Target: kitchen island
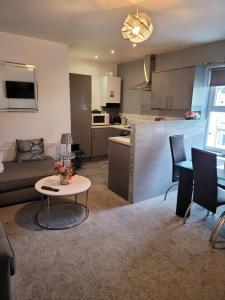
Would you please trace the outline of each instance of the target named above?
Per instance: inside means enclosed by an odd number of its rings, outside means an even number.
[[[108,149],[109,168],[108,185],[109,189],[116,193],[131,203],[135,203],[155,197],[163,194],[172,183],[172,164],[171,153],[169,143],[169,136],[180,134],[184,135],[186,155],[189,160],[192,147],[203,148],[206,124],[206,120],[174,120],[172,121],[136,123],[131,123],[131,130],[130,137],[110,137]]]

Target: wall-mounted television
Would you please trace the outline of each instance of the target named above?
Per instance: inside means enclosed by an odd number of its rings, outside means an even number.
[[[10,81],[5,81],[6,93],[6,97],[8,98],[27,99],[34,99],[35,97],[35,91],[34,82],[28,82]]]

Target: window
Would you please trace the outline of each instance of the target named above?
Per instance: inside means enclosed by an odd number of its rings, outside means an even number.
[[[206,139],[206,147],[218,151],[225,153],[225,85],[221,86],[211,86],[210,89],[209,110],[208,123],[208,127]]]

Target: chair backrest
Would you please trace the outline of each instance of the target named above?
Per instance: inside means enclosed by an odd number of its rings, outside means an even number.
[[[216,167],[217,163],[217,159],[216,154],[210,153],[209,152],[193,148],[192,149],[192,159],[193,167],[194,187],[194,191],[193,200],[194,202],[215,213],[217,205],[217,171]]]
[[[179,180],[179,169],[180,168],[176,167],[176,163],[178,163],[186,160],[186,157],[184,145],[184,136],[182,135],[175,135],[169,137],[170,146],[172,158],[172,164],[173,162],[172,169],[172,181],[174,182]]]

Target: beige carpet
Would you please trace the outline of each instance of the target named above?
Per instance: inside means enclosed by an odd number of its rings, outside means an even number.
[[[182,220],[175,216],[176,192],[172,192],[166,202],[162,201],[162,197],[154,198],[136,205],[131,205],[108,190],[106,186],[107,180],[107,162],[86,164],[80,173],[89,176],[94,183],[90,195],[90,216],[86,222],[77,227],[62,231],[52,231],[41,229],[37,226],[34,216],[41,206],[38,202],[8,207],[0,209],[0,214],[4,221],[16,253],[17,265],[16,275],[12,279],[13,299],[25,300],[30,299],[46,300],[57,299],[119,299],[180,300],[184,299],[197,300],[225,300],[225,250],[212,250],[209,245],[208,240],[213,223],[217,217],[210,216],[207,220],[203,218],[207,212],[195,206],[187,225],[181,225]],[[218,245],[225,248],[225,229],[220,238],[224,242]]]

